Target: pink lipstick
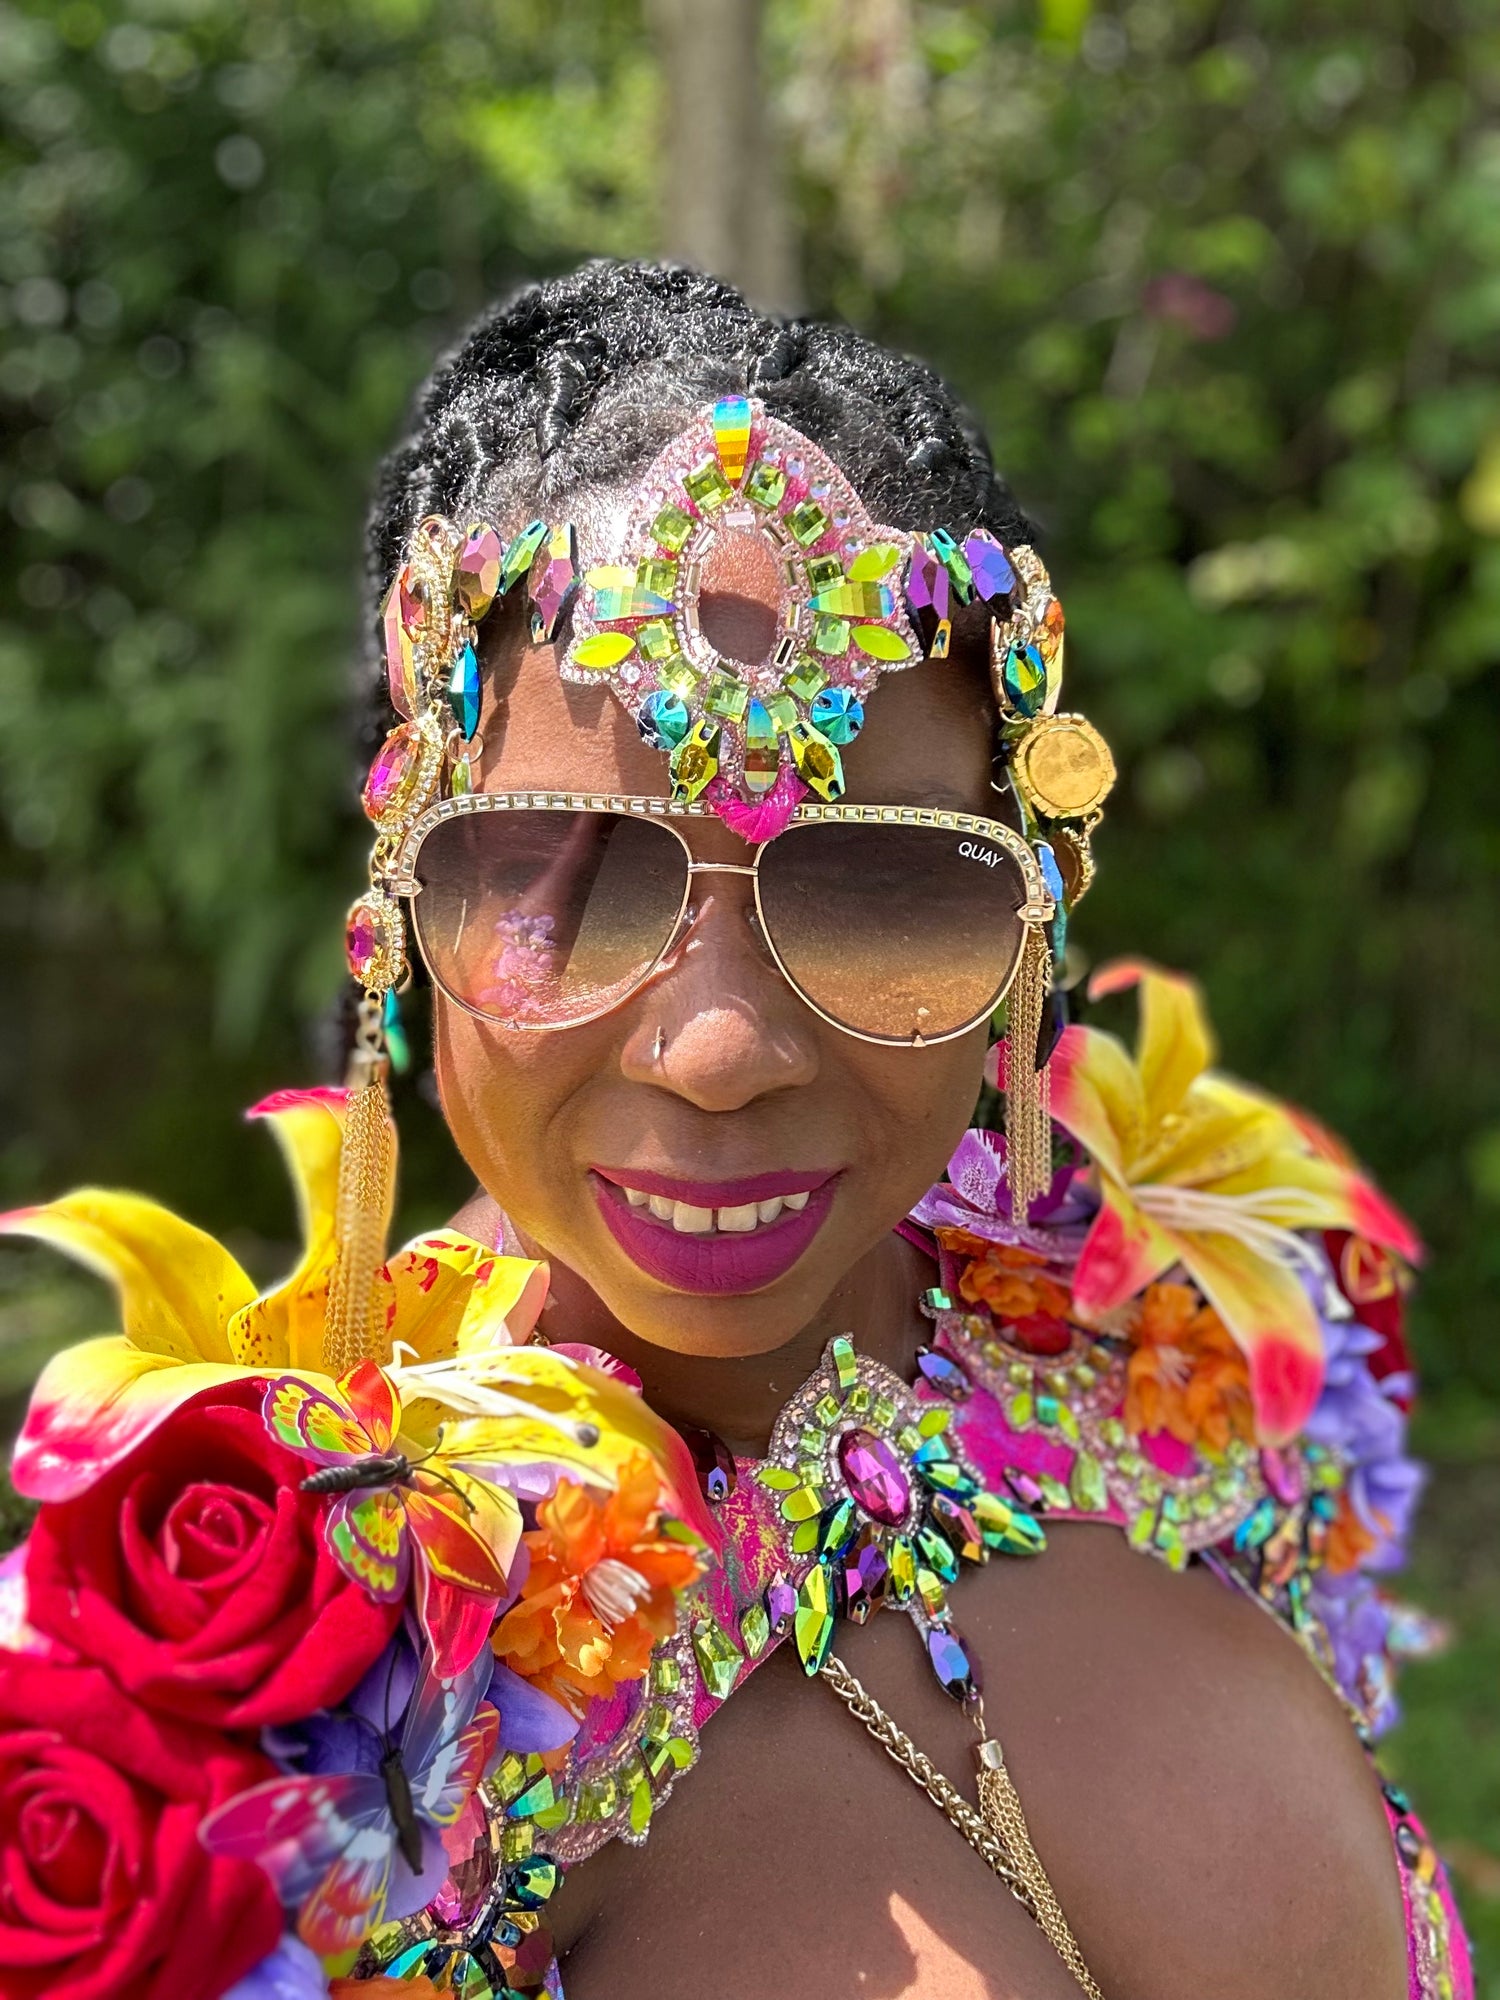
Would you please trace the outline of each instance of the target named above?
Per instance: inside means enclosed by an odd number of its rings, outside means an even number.
[[[646,1274],[675,1290],[705,1294],[753,1292],[772,1284],[797,1262],[816,1236],[831,1207],[839,1176],[836,1171],[782,1171],[719,1182],[691,1182],[645,1171],[596,1168],[589,1175],[603,1220],[617,1243]]]

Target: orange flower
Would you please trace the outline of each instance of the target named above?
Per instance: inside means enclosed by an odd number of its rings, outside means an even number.
[[[330,2000],[388,2000],[392,1983],[382,1976],[372,1979],[334,1978],[329,1985]],[[399,2000],[445,2000],[437,1987],[425,1974],[402,1980],[399,1987]]]
[[[660,1536],[660,1477],[648,1456],[639,1453],[622,1467],[618,1488],[601,1501],[571,1480],[560,1480],[554,1496],[538,1508],[538,1528],[524,1536],[532,1559],[522,1597],[500,1622],[491,1642],[504,1663],[581,1715],[589,1701],[610,1696],[618,1685],[639,1679],[647,1672],[653,1646],[671,1633],[677,1619],[676,1593],[693,1582],[702,1567],[698,1548]]]
[[[1024,1320],[1039,1314],[1062,1320],[1071,1313],[1071,1297],[1066,1287],[1046,1273],[1040,1256],[1018,1247],[986,1242],[958,1229],[938,1229],[939,1240],[952,1252],[970,1259],[959,1281],[960,1296],[969,1304],[986,1306],[997,1318],[1006,1321]]]
[[[1177,1283],[1157,1282],[1145,1287],[1133,1336],[1134,1346],[1127,1364],[1126,1424],[1134,1433],[1163,1431],[1211,1456],[1221,1455],[1232,1437],[1254,1440],[1254,1420],[1247,1361],[1220,1318],[1192,1287]]]
[[[1324,1550],[1324,1562],[1329,1571],[1336,1574],[1343,1574],[1357,1569],[1376,1546],[1378,1537],[1364,1522],[1353,1504],[1350,1494],[1346,1491],[1341,1495],[1338,1511],[1330,1523]],[[1381,1517],[1377,1517],[1382,1531],[1389,1533],[1389,1524]]]

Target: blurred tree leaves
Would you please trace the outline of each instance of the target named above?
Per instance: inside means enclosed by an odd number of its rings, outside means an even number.
[[[1434,1242],[1421,1328],[1429,1379],[1500,1388],[1487,1300],[1500,1273],[1495,1163],[1500,1112],[1496,664],[1500,630],[1500,35],[1489,0],[985,0],[768,0],[767,61],[809,300],[933,358],[971,398],[1044,535],[1069,606],[1071,695],[1107,728],[1126,774],[1100,842],[1103,875],[1080,927],[1093,951],[1144,950],[1204,977],[1231,1065],[1299,1097],[1348,1133]],[[0,584],[0,946],[54,968],[26,991],[22,1049],[5,1052],[35,1143],[0,1158],[17,1195],[100,1162],[166,1192],[187,1183],[205,1223],[262,1198],[237,1172],[214,1181],[221,1125],[250,1075],[301,1062],[297,1037],[336,986],[338,912],[361,868],[342,709],[357,656],[358,531],[368,470],[432,352],[493,289],[593,250],[653,250],[663,100],[639,6],[604,0],[528,9],[518,0],[110,0],[0,5],[0,287],[7,317],[0,380],[11,556]],[[104,1060],[123,1023],[127,1060]]]

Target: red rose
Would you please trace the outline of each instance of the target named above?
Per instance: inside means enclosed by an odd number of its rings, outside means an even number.
[[[209,1855],[197,1837],[204,1813],[275,1773],[265,1758],[229,1737],[156,1717],[132,1701],[101,1670],[12,1655],[0,1659],[0,1994],[14,2000],[212,2000],[276,1947],[284,1920],[269,1878],[253,1863]]]
[[[342,1571],[323,1537],[326,1500],[299,1490],[308,1466],[271,1436],[260,1417],[260,1392],[249,1382],[183,1406],[83,1496],[42,1506],[32,1531],[27,1562],[28,1617],[33,1626],[107,1669],[121,1686],[151,1706],[197,1722],[246,1729],[296,1720],[347,1695],[385,1645],[400,1616],[400,1604],[378,1604]]]

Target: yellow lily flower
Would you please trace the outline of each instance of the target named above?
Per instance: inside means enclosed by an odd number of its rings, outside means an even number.
[[[1199,990],[1191,980],[1139,962],[1123,962],[1100,970],[1090,985],[1091,998],[1141,986],[1141,1017],[1136,1056],[1106,1031],[1075,1025],[1064,1031],[1050,1064],[1052,1118],[1086,1148],[1096,1169],[1102,1202],[1073,1275],[1074,1305],[1093,1319],[1122,1306],[1173,1266],[1181,1265],[1217,1312],[1249,1360],[1258,1434],[1265,1443],[1284,1442],[1300,1430],[1322,1387],[1324,1355],[1318,1315],[1298,1271],[1314,1271],[1318,1258],[1299,1232],[1343,1228],[1415,1261],[1422,1249],[1410,1224],[1360,1172],[1330,1156],[1312,1126],[1287,1107],[1211,1070],[1217,1051]]]
[[[337,1390],[322,1361],[324,1315],[335,1255],[334,1218],[346,1096],[337,1089],[278,1092],[248,1114],[268,1122],[281,1145],[296,1185],[304,1252],[291,1276],[262,1295],[224,1245],[159,1205],[133,1195],[92,1189],[0,1216],[0,1233],[47,1241],[114,1282],[121,1302],[122,1331],[77,1344],[52,1358],[36,1385],[12,1462],[16,1489],[39,1501],[67,1500],[88,1488],[191,1396],[238,1379],[294,1375],[328,1396]],[[455,1230],[438,1230],[413,1239],[384,1265],[378,1281],[392,1359],[385,1364],[404,1401],[403,1448],[429,1450],[442,1426],[444,1456],[474,1469],[534,1466],[543,1491],[559,1468],[596,1485],[615,1486],[619,1468],[645,1447],[661,1470],[669,1506],[701,1532],[714,1533],[684,1445],[629,1388],[541,1348],[523,1348],[548,1293],[547,1265],[502,1255]]]

